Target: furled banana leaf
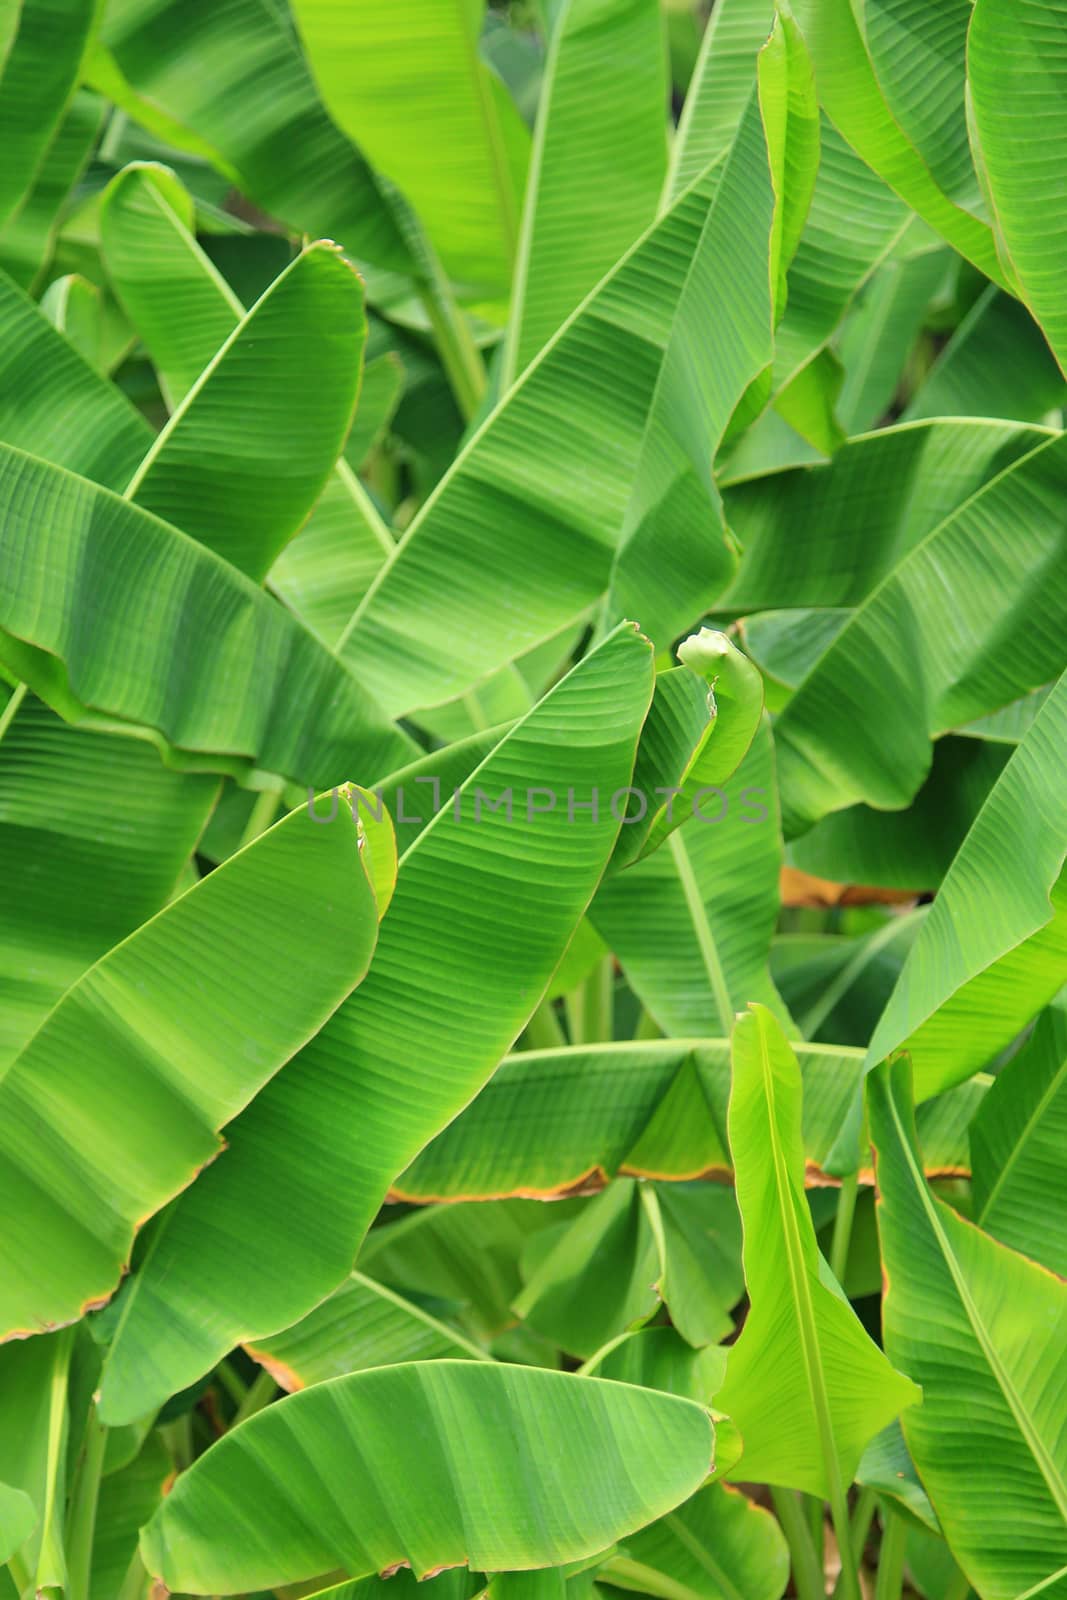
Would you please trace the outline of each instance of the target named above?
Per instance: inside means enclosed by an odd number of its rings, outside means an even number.
[[[836,1525],[843,1525],[845,1495],[863,1450],[873,1435],[921,1397],[917,1387],[893,1368],[867,1335],[819,1254],[803,1187],[804,1156],[801,1135],[801,1078],[795,1056],[769,1010],[755,1005],[736,1025],[733,1044],[733,1076],[729,1128],[745,1237],[744,1262],[750,1309],[738,1341],[730,1353],[725,1384],[715,1397],[715,1406],[728,1414],[740,1431],[745,1448],[738,1476],[798,1489],[830,1499]]]
[[[638,747],[632,786],[633,802],[611,864],[615,871],[651,853],[692,814],[698,798],[705,798],[736,772],[758,732],[763,708],[763,684],[757,669],[726,635],[706,627],[679,646],[678,657],[683,666],[657,673],[655,692]]]

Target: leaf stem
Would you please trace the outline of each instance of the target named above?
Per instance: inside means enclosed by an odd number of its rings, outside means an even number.
[[[272,1401],[278,1390],[278,1385],[269,1372],[264,1369],[257,1374],[235,1414],[232,1425],[236,1427],[264,1408]]]
[[[57,1520],[63,1504],[62,1481],[64,1472],[69,1370],[74,1337],[74,1327],[67,1327],[57,1333],[53,1352],[50,1388],[44,1503],[41,1522],[41,1537],[35,1581],[36,1591],[62,1587],[65,1564],[61,1543],[57,1531]]]
[[[238,850],[242,849],[251,843],[271,826],[275,818],[282,796],[277,788],[263,790],[256,798],[239,841]]]
[[[825,1518],[824,1503],[815,1496],[805,1495],[801,1501],[807,1517],[817,1562],[821,1570],[825,1571]]]
[[[20,1554],[17,1552],[8,1559],[7,1565],[11,1579],[20,1597],[30,1588],[32,1581],[31,1572]]]
[[[98,1499],[108,1433],[108,1427],[99,1421],[95,1403],[90,1406],[84,1443],[73,1486],[67,1540],[68,1600],[88,1600]]]
[[[902,1517],[883,1512],[883,1536],[879,1556],[875,1600],[899,1600],[902,1594],[907,1527]]]
[[[832,1238],[830,1264],[834,1276],[843,1288],[845,1277],[858,1192],[858,1171],[847,1175],[842,1179]]]
[[[809,1528],[798,1497],[791,1491],[773,1487],[770,1491],[774,1509],[790,1550],[794,1585],[798,1600],[825,1600],[825,1581],[817,1559]]]
[[[7,701],[0,712],[0,740],[4,737],[20,706],[27,692],[27,687],[25,683],[19,683],[12,691]]]
[[[646,1008],[642,1006],[634,1034],[635,1041],[651,1041],[663,1037],[662,1030]]]
[[[484,362],[471,334],[467,320],[457,303],[443,271],[438,269],[417,279],[419,295],[431,325],[437,350],[464,422],[470,422],[481,406],[487,387],[487,376]]]
[[[216,1368],[216,1375],[220,1383],[236,1406],[244,1400],[248,1386],[241,1378],[228,1359],[220,1360]]]
[[[552,1003],[547,998],[542,1000],[530,1018],[524,1031],[526,1045],[532,1049],[561,1049],[566,1047],[567,1040]]]
[[[944,1592],[943,1600],[968,1600],[972,1593],[972,1586],[966,1574],[962,1570],[958,1570],[948,1584]],[[1026,1600],[1025,1594],[1019,1600]]]
[[[610,1042],[614,1033],[614,994],[615,978],[613,957],[609,954],[603,957],[586,980],[588,995],[586,1011],[587,1042]]]
[[[872,1487],[862,1487],[858,1495],[853,1510],[851,1526],[851,1542],[854,1559],[857,1564],[861,1563],[874,1514],[877,1506],[877,1493]]]

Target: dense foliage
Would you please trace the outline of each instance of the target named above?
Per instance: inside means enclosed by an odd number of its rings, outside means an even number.
[[[826,1600],[1067,1598],[1067,388],[1067,0],[714,0],[480,0],[0,0],[0,1600],[156,1600],[172,1593],[403,1600],[424,1579],[429,1600]]]

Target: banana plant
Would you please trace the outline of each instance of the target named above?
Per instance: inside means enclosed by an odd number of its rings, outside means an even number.
[[[1067,1600],[1067,1158],[1067,801],[1067,289],[1067,0],[224,0],[24,0],[0,5],[0,1328],[0,1600],[157,1600],[163,1595],[435,1600]]]

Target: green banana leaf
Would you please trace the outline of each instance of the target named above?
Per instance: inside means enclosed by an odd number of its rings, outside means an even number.
[[[726,157],[756,81],[756,58],[771,32],[775,16],[774,0],[718,0],[703,32],[699,55],[687,92],[671,152],[670,168],[664,194],[664,205],[671,204],[704,170]]]
[[[508,289],[516,255],[530,144],[528,133],[502,82],[481,59],[478,43],[485,11],[484,0],[466,0],[459,6],[436,0],[363,0],[358,16],[336,0],[292,0],[293,13],[323,100],[335,123],[363,148],[376,169],[398,186],[415,210],[450,275],[490,298]]]
[[[657,0],[564,0],[552,22],[518,245],[513,294],[500,381],[503,392],[655,217],[667,166],[665,35]]]
[[[113,178],[102,195],[99,220],[101,256],[110,284],[153,361],[164,399],[173,413],[245,315],[245,310],[223,276],[195,239],[195,209],[191,196],[172,171],[157,163],[131,163]]]
[[[31,1535],[37,1522],[37,1512],[29,1496],[21,1490],[0,1482],[0,1562],[7,1562]]]
[[[818,168],[802,232],[788,269],[788,292],[783,315],[776,328],[774,362],[764,397],[785,412],[794,412],[798,398],[793,389],[829,354],[828,343],[850,307],[882,264],[906,247],[915,232],[916,219],[884,183],[864,164],[824,115],[820,123]],[[846,210],[850,218],[850,229],[843,237],[839,219]],[[770,458],[776,468],[782,463],[776,452]]]
[[[605,592],[623,526],[651,528],[656,494],[675,483],[687,490],[676,510],[690,507],[683,525],[695,535],[698,509],[701,546],[696,574],[714,574],[720,588],[733,562],[724,542],[708,535],[707,437],[704,398],[675,445],[662,434],[673,414],[694,400],[683,365],[683,320],[698,318],[700,339],[706,338],[705,306],[686,291],[697,249],[710,269],[718,264],[724,221],[745,198],[760,212],[739,233],[729,232],[731,252],[751,251],[760,268],[756,299],[764,297],[771,196],[758,123],[750,114],[728,177],[716,169],[696,181],[588,297],[474,434],[407,532],[352,620],[338,651],[395,716],[448,700],[581,616]],[[732,358],[721,377],[732,390],[738,368]],[[688,590],[688,617],[699,614],[700,594]],[[466,627],[456,633],[455,605],[463,604]],[[523,466],[536,457],[540,465],[533,476]],[[521,590],[525,602],[517,609],[510,599]],[[747,375],[749,351],[737,352]]]
[[[923,1405],[904,1412],[904,1436],[954,1556],[982,1595],[992,1600],[1013,1600],[1024,1592],[1063,1593],[1067,1551],[1067,1423],[1061,1377],[1067,1343],[1067,1284],[990,1237],[932,1195],[923,1177],[913,1120],[909,1065],[903,1060],[880,1067],[868,1080],[869,1115],[878,1164],[880,1237],[887,1284],[883,1313],[887,1352],[923,1386]]]
[[[892,1500],[934,1533],[939,1535],[940,1529],[936,1514],[921,1483],[907,1448],[900,1423],[893,1422],[867,1446],[856,1473],[856,1482],[864,1487],[875,1489],[879,1494]]]
[[[740,401],[773,360],[774,296],[785,260],[781,255],[782,219],[789,203],[774,189],[771,167],[786,163],[784,142],[800,119],[794,107],[765,133],[760,118],[760,98],[754,93],[739,123],[736,139],[717,170],[716,192],[686,271],[646,418],[633,482],[620,529],[607,603],[611,617],[634,615],[658,647],[665,647],[710,606],[732,575],[734,563],[711,462]],[[733,270],[724,274],[720,265],[728,250]],[[714,537],[721,527],[724,543]]]
[[[799,0],[793,9],[812,56],[820,102],[827,114],[863,160],[934,229],[995,282],[1004,282],[991,227],[945,191],[907,131],[901,126],[878,81],[852,0]],[[937,56],[926,52],[924,66],[938,72]],[[902,9],[919,11],[921,0]]]
[[[627,817],[611,864],[614,871],[651,853],[694,812],[694,806],[733,774],[745,756],[758,732],[763,706],[763,684],[757,669],[726,635],[707,628],[683,642],[677,653],[682,666],[657,673],[654,697],[639,743],[632,787],[634,800],[642,809]]]
[[[56,328],[94,370],[104,371],[103,336],[103,302],[101,292],[95,284],[77,274],[68,274],[51,283],[40,301],[41,309]]]
[[[102,253],[117,294],[151,354],[163,391],[175,404],[184,397],[245,316],[244,308],[192,234],[193,208],[189,195],[168,170],[156,164],[133,164],[118,175],[105,192],[101,207]],[[271,585],[327,644],[333,644],[394,543],[353,470],[340,460],[298,538],[283,548],[271,572]],[[329,333],[328,323],[319,322],[320,337]],[[356,418],[361,414],[367,370]],[[275,475],[279,465],[272,459],[270,465]],[[288,459],[288,441],[281,460]]]
[[[1067,231],[1067,211],[1062,190],[1049,163],[1050,146],[1067,79],[1063,0],[1042,0],[1020,7],[1005,0],[977,0],[971,17],[967,59],[974,132],[999,233],[1027,304],[1043,329],[1062,369],[1067,359],[1067,304],[1058,265]]]
[[[591,1556],[636,1526],[682,1502],[709,1472],[714,1434],[708,1414],[693,1402],[607,1381],[517,1367],[448,1361],[409,1364],[343,1378],[286,1398],[226,1437],[180,1479],[142,1536],[145,1563],[174,1591],[227,1594],[267,1587],[340,1569],[355,1577],[410,1564],[417,1577],[463,1563],[481,1570],[518,1570]],[[343,1503],[326,1488],[331,1479],[346,1482]],[[617,1450],[622,1437],[630,1442],[624,1458]],[[375,1438],[388,1441],[388,1448],[373,1449]]]
[[[196,845],[218,790],[217,780],[208,775],[178,774],[167,769],[145,741],[71,728],[32,697],[15,694],[4,709],[0,770],[0,870],[6,889],[0,907],[0,1073],[11,1062],[65,991],[98,959],[155,914],[170,898],[181,870]],[[78,918],[71,917],[71,903],[80,906]]]
[[[180,402],[139,467],[126,493],[135,503],[199,541],[256,581],[262,581],[280,550],[299,527],[324,486],[349,431],[358,393],[366,328],[361,280],[333,246],[322,242],[302,252],[234,330]]]
[[[553,1229],[579,1211],[582,1202],[569,1199],[551,1207],[529,1200],[507,1200],[499,1202],[416,1208],[397,1219],[379,1222],[368,1234],[358,1255],[357,1269],[412,1299],[418,1299],[452,1317],[476,1341],[490,1348],[515,1325],[511,1303],[523,1287],[521,1265],[534,1235]]]
[[[941,416],[1008,416],[1035,423],[1042,421],[1050,411],[1064,403],[1067,387],[1039,326],[1019,302],[993,285],[988,285],[964,317],[901,415],[904,421]]]
[[[8,49],[0,81],[0,141],[6,154],[0,179],[0,223],[6,223],[31,190],[49,146],[76,89],[83,57],[102,10],[101,0],[23,0],[18,9],[17,31]]]
[[[297,622],[212,551],[124,500],[40,459],[0,445],[0,502],[7,526],[1,559],[0,657],[12,672],[68,719],[128,723],[161,736],[181,760],[235,773],[255,767],[318,786],[385,767],[409,742],[387,722],[351,673]],[[93,575],[104,570],[123,573],[122,585],[100,585]],[[122,635],[121,653],[109,654],[108,641]],[[88,632],[83,619],[90,604],[94,627]]]
[[[32,187],[0,230],[0,265],[20,286],[33,290],[40,284],[50,264],[63,211],[68,207],[72,192],[83,173],[99,133],[106,108],[101,98],[87,90],[76,91],[37,168]]]
[[[931,769],[931,739],[1014,700],[1061,674],[1067,661],[1067,645],[1055,620],[1067,599],[1067,547],[1057,510],[1067,482],[1067,439],[1054,435],[993,480],[906,554],[857,610],[806,678],[777,721],[775,735],[786,837],[796,835],[830,812],[861,801],[887,810],[908,805]],[[951,631],[945,628],[943,600],[946,584],[955,596]],[[1014,529],[1010,542],[997,535],[1005,525]],[[999,647],[1010,636],[1012,649]]]
[[[101,376],[79,355],[33,302],[4,275],[0,274],[0,434],[3,443],[25,450],[121,493],[154,440],[153,430],[119,389]]]
[[[633,628],[623,626],[580,663],[505,737],[463,788],[458,811],[451,800],[405,851],[368,982],[228,1130],[228,1150],[166,1214],[127,1290],[128,1304],[105,1369],[101,1405],[108,1422],[129,1421],[203,1373],[238,1340],[265,1338],[306,1313],[349,1273],[361,1240],[393,1179],[482,1086],[534,1011],[594,890],[615,842],[619,824],[607,810],[569,812],[568,791],[587,806],[593,786],[610,794],[627,782],[652,689],[652,653]],[[330,1205],[323,1206],[323,1180],[329,1172]],[[507,793],[516,795],[509,819]]]
[[[0,1481],[29,1499],[32,1514],[26,1527],[25,1508],[19,1500],[12,1505],[15,1535],[25,1529],[16,1551],[23,1566],[42,1587],[64,1587],[68,1579],[64,1546],[66,1517],[65,1490],[71,1463],[71,1440],[80,1441],[91,1394],[83,1380],[93,1369],[85,1360],[87,1340],[70,1328],[30,1339],[11,1341],[0,1346]],[[9,1537],[4,1525],[2,1543]]]
[[[692,1185],[660,1189],[620,1179],[583,1205],[577,1216],[535,1236],[522,1262],[526,1281],[513,1306],[523,1323],[568,1352],[591,1360],[609,1342],[649,1319],[665,1304],[675,1330],[694,1348],[707,1347],[733,1330],[730,1310],[741,1298],[740,1232],[734,1195],[720,1186]]]
[[[775,1517],[734,1488],[722,1483],[706,1486],[681,1506],[626,1540],[619,1555],[611,1559],[603,1576],[621,1589],[685,1600],[780,1600],[787,1583],[790,1565],[789,1550]]]
[[[724,1379],[726,1352],[717,1345],[694,1349],[672,1327],[656,1326],[627,1333],[612,1342],[583,1366],[582,1372],[679,1395],[707,1404]],[[717,1471],[723,1466],[723,1436],[719,1434],[717,1454]]]
[[[801,1133],[801,1078],[795,1055],[768,1009],[753,1005],[735,1026],[729,1127],[744,1234],[744,1269],[751,1306],[739,1338],[729,1355],[725,1384],[715,1397],[715,1406],[729,1414],[745,1441],[740,1476],[829,1498],[836,1526],[847,1526],[844,1497],[866,1443],[903,1410],[920,1400],[917,1386],[893,1368],[867,1335],[819,1254],[803,1187],[804,1155]]]
[[[122,1469],[104,1478],[99,1494],[90,1579],[92,1600],[118,1600],[132,1560],[136,1556],[140,1530],[159,1506],[174,1470],[170,1456],[159,1433],[154,1431],[138,1455]]]
[[[1067,968],[1067,903],[1062,876],[1067,845],[1067,800],[1058,777],[1067,730],[1067,673],[1060,680],[1003,771],[950,868],[870,1042],[868,1064],[873,1065],[905,1046],[914,1065],[916,1094],[922,1100],[958,1082],[991,1061],[1059,991]]]
[[[997,1239],[1063,1276],[1067,1276],[1067,1208],[1062,1169],[1063,1130],[1067,1119],[1067,998],[1062,996],[1042,1013],[1028,1042],[998,1074],[970,1130],[973,1164],[974,1221]]]
[[[835,345],[844,373],[836,410],[846,434],[856,435],[874,427],[888,414],[908,369],[908,365],[932,301],[951,270],[952,254],[944,248],[934,248],[898,259],[889,259],[875,272],[843,324]],[[942,415],[955,410],[950,407],[926,415]]]
[[[860,606],[926,538],[982,488],[1050,437],[1046,431],[1006,422],[948,420],[885,429],[847,443],[829,465],[774,474],[763,481],[739,486],[726,492],[729,522],[744,548],[738,572],[719,604],[738,613],[810,606],[821,609]]]
[[[968,30],[973,8],[968,0],[950,0],[934,8],[923,4],[923,0],[861,0],[862,29],[872,69],[891,113],[945,195],[966,210],[988,221],[972,159],[968,134],[964,79]]]
[[[691,792],[688,817],[678,818],[687,794],[678,797],[674,817],[681,821],[662,848],[604,882],[589,911],[593,926],[615,953],[630,984],[653,1019],[669,1035],[695,1036],[708,1029],[728,1035],[734,1012],[750,998],[762,999],[787,1016],[767,970],[768,952],[778,910],[778,884],[782,847],[775,802],[774,756],[769,726],[765,721],[732,778]],[[708,744],[709,757],[714,755],[714,737]]]
[[[411,272],[414,263],[388,194],[359,151],[348,142],[323,107],[287,15],[270,0],[234,0],[223,8],[210,0],[110,0],[98,45],[86,67],[90,83],[140,124],[170,144],[204,158],[268,212],[309,236],[332,238],[352,254],[394,271]]]
[[[192,1179],[222,1148],[216,1131],[237,1114],[270,1076],[310,1038],[367,971],[377,932],[377,904],[362,865],[356,820],[323,831],[302,808],[222,866],[109,953],[67,992],[0,1078],[4,1159],[0,1183],[11,1218],[4,1240],[0,1324],[6,1334],[31,1332],[73,1319],[108,1298],[118,1283],[137,1227]],[[251,921],[263,936],[252,948],[241,933]]]
[[[523,1263],[525,1283],[512,1308],[521,1322],[573,1356],[589,1359],[611,1340],[650,1319],[661,1305],[655,1282],[663,1261],[646,1213],[643,1191],[633,1181],[619,1180],[582,1206],[577,1216],[533,1237],[535,1260],[528,1255]],[[729,1317],[716,1331],[716,1337],[729,1330]]]
[[[338,1289],[287,1330],[245,1348],[274,1378],[288,1392],[356,1371],[417,1360],[442,1359],[490,1359],[483,1349],[414,1302],[355,1270]]]
[[[730,1065],[728,1040],[682,1038],[519,1052],[506,1058],[472,1103],[432,1141],[391,1187],[394,1197],[420,1203],[520,1196],[547,1198],[599,1187],[619,1174],[679,1182],[702,1176],[728,1178],[732,1171],[727,1134]],[[804,1088],[802,1128],[806,1180],[825,1182],[825,1165],[862,1074],[862,1049],[796,1044]],[[921,1108],[927,1159],[933,1172],[969,1171],[967,1128],[987,1084],[977,1080]]]
[[[775,204],[770,251],[770,265],[776,320],[787,304],[787,275],[803,234],[814,194],[820,160],[820,117],[811,65],[803,38],[790,14],[776,10],[774,26],[757,59],[757,79],[760,108],[765,131]]]
[[[934,744],[931,772],[906,811],[887,812],[860,805],[832,814],[791,844],[789,862],[802,870],[835,882],[930,892],[939,886],[1012,752],[1011,744],[948,735]]]

